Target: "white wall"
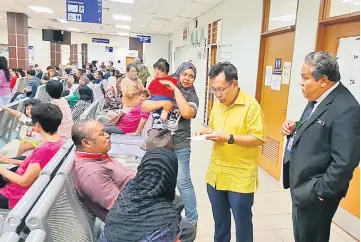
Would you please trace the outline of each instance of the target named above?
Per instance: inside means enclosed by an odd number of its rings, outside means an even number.
[[[0,44],[8,44],[8,33],[6,23],[4,24],[6,25],[0,25]],[[1,54],[0,52],[0,56],[3,56],[8,59],[9,57],[9,52],[2,52]],[[5,19],[6,18],[2,18],[0,19],[1,21]]]
[[[47,67],[51,65],[50,48],[50,42],[48,41],[43,41],[42,38],[42,31],[43,30],[39,29],[30,28],[29,30],[28,28],[28,45],[30,46],[34,46],[33,48],[34,60],[35,64],[37,64],[41,67],[43,71],[46,70]]]
[[[62,45],[61,48],[61,64],[64,65],[70,64],[70,45]]]
[[[245,92],[253,96],[255,95],[257,78],[258,58],[259,52],[263,2],[262,0],[253,0],[251,5],[248,0],[227,0],[209,11],[198,18],[198,28],[205,28],[210,23],[222,18],[221,37],[221,43],[232,45],[231,53],[232,52],[230,61],[237,67],[239,76],[239,85]],[[195,85],[200,101],[200,106],[197,118],[202,120],[204,110],[206,70],[206,59],[192,60],[197,68],[197,77]],[[187,54],[182,56],[183,62],[195,56],[191,49],[189,52],[188,42],[182,40],[182,29],[177,30],[171,36],[174,53],[176,48],[187,45],[184,49]],[[194,30],[194,26],[190,22],[190,33]]]
[[[151,43],[144,43],[143,46],[143,60],[144,64],[148,67],[151,77],[155,76],[154,75],[153,65],[159,58],[163,58],[168,59],[168,51],[169,38],[168,36],[160,35],[154,35],[152,36],[151,37]]]

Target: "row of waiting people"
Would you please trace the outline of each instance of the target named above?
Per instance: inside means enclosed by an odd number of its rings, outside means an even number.
[[[182,200],[175,197],[175,191],[177,172],[177,160],[174,154],[168,150],[153,150],[145,154],[137,174],[111,159],[107,154],[111,147],[109,135],[104,131],[104,126],[96,121],[79,122],[74,125],[72,133],[73,141],[76,147],[75,157],[70,140],[66,145],[57,130],[61,122],[62,114],[59,108],[52,104],[38,104],[31,110],[34,126],[44,139],[44,143],[38,147],[23,161],[8,159],[2,161],[19,166],[15,172],[9,171],[1,167],[0,172],[8,181],[4,187],[0,189],[3,208],[6,208],[6,198],[12,210],[5,219],[0,241],[18,241],[21,232],[28,234],[27,228],[32,231],[26,241],[42,241],[38,236],[42,237],[46,241],[94,241],[94,215],[103,221],[107,218],[104,230],[101,234],[100,241],[146,241],[151,238],[179,238],[183,241],[193,241],[195,236],[195,230],[191,223],[181,219]],[[76,194],[79,194],[85,206],[78,200]],[[26,225],[25,229],[20,226],[25,221]],[[144,185],[144,180],[151,181]],[[61,166],[63,159],[67,161]],[[76,193],[72,190],[75,185]]]

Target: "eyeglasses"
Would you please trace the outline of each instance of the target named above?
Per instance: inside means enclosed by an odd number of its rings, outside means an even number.
[[[232,85],[234,81],[232,81],[228,86],[221,90],[219,89],[210,88],[211,91],[215,94],[222,94]]]

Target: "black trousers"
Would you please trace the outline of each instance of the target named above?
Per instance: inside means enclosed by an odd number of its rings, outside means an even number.
[[[307,207],[305,208],[297,208],[294,204],[292,207],[292,213],[294,233],[295,242],[327,242],[329,241],[332,219],[337,209],[339,204],[342,197],[331,199],[325,199],[322,201],[318,199]]]
[[[0,195],[0,208],[3,209],[9,209],[8,202],[9,202],[8,198],[1,194]],[[8,182],[6,179],[5,181],[1,175],[0,178],[0,188],[5,187]],[[17,165],[16,167],[14,167],[10,169],[9,170],[13,172],[17,172],[15,171],[19,168],[18,167]],[[15,157],[14,159],[22,160],[24,158],[22,157]]]

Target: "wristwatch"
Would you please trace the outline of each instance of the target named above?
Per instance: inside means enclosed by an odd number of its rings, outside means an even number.
[[[231,133],[229,140],[228,139],[228,144],[234,144],[234,137]]]

